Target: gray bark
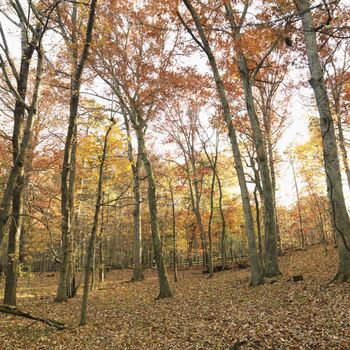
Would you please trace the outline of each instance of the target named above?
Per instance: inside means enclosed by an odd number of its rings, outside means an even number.
[[[322,138],[322,144],[327,187],[327,192],[330,205],[333,227],[336,233],[338,244],[339,264],[337,273],[335,279],[341,281],[347,281],[350,277],[350,224],[345,202],[342,185],[340,166],[335,133],[334,124],[331,112],[329,100],[325,86],[323,70],[321,64],[318,52],[316,34],[310,7],[310,2],[307,0],[296,0],[296,4],[302,13],[301,15],[304,32],[304,37],[309,69],[311,77],[310,82],[313,89],[320,117],[320,126]]]
[[[339,111],[337,111],[336,114],[336,123],[338,131],[339,145],[339,147],[345,172],[349,188],[350,190],[350,170],[347,152],[346,147],[344,134],[343,130],[343,126],[341,120],[341,116]]]
[[[169,184],[169,188],[171,197],[172,217],[172,224],[173,244],[173,270],[174,282],[178,282],[177,271],[177,243],[176,224],[175,207],[174,194],[174,190],[170,182]]]
[[[87,321],[87,308],[89,288],[90,273],[92,269],[92,274],[94,274],[94,268],[93,270],[92,265],[94,258],[95,245],[99,221],[99,215],[102,203],[102,195],[103,189],[104,173],[105,161],[107,157],[108,138],[111,131],[115,123],[113,119],[112,122],[107,131],[105,137],[103,149],[99,169],[98,185],[97,192],[93,225],[91,232],[90,237],[86,258],[86,263],[84,271],[84,286],[81,312],[80,325],[85,325]]]
[[[135,115],[132,121],[135,131],[137,135],[139,148],[146,173],[148,182],[148,198],[150,218],[151,230],[154,252],[154,257],[156,262],[159,282],[159,292],[157,299],[172,297],[173,295],[169,282],[163,253],[162,245],[159,233],[156,191],[156,185],[151,164],[149,160],[148,154],[145,142],[144,127],[144,122],[140,116]]]
[[[127,134],[128,144],[128,158],[131,165],[132,174],[133,178],[133,195],[134,199],[133,220],[133,262],[134,268],[133,270],[132,281],[139,281],[144,280],[144,277],[142,263],[142,236],[141,213],[141,200],[140,177],[140,172],[142,163],[140,147],[138,145],[138,153],[136,157],[136,163],[133,154],[133,148],[131,140],[131,135],[128,118],[125,110],[123,110],[124,122]]]
[[[38,55],[37,59],[36,76],[32,101],[27,117],[24,133],[22,129],[24,120],[24,109],[15,110],[15,125],[13,137],[13,161],[15,165],[20,157],[20,165],[17,170],[15,185],[12,192],[12,215],[8,240],[6,276],[4,298],[4,303],[10,305],[16,305],[17,277],[17,270],[19,255],[19,240],[21,232],[22,223],[23,205],[24,175],[24,156],[26,155],[32,132],[32,127],[36,110],[43,69],[43,56],[40,46],[37,50]],[[29,69],[29,64],[24,63],[26,74],[24,74],[25,78],[25,91],[27,86]],[[27,58],[24,53],[22,60]],[[16,101],[16,108],[18,106]]]
[[[300,238],[301,244],[301,248],[304,248],[305,246],[305,241],[303,223],[301,210],[300,199],[299,190],[297,181],[296,176],[293,160],[291,160],[290,163],[292,168],[293,176],[295,187],[297,198],[297,203],[299,222]]]
[[[76,140],[78,108],[79,104],[81,80],[83,71],[89,52],[92,36],[95,14],[97,0],[91,0],[89,14],[83,50],[79,60],[76,47],[73,49],[72,58],[71,87],[70,85],[70,101],[69,124],[65,143],[64,156],[62,167],[61,182],[61,210],[62,220],[61,224],[62,242],[62,250],[63,254],[60,272],[59,283],[56,298],[57,302],[65,301],[75,295],[74,276],[74,265],[73,246],[74,242],[73,235],[73,222],[75,167]],[[77,4],[74,2],[72,17],[73,26],[72,35],[72,45],[76,46],[76,33],[74,27],[77,20]]]
[[[28,113],[27,119],[24,123],[25,107],[25,103],[27,92],[28,82],[31,60],[38,42],[38,36],[42,34],[42,29],[40,26],[36,28],[38,35],[34,36],[24,49],[23,47],[19,75],[17,82],[17,86],[16,99],[14,111],[14,126],[12,139],[13,149],[13,154],[16,155],[13,159],[13,165],[6,183],[0,207],[0,245],[1,245],[5,232],[5,226],[8,220],[11,207],[12,197],[13,192],[17,184],[17,178],[22,174],[25,160],[32,131],[36,105],[35,96],[33,96],[32,103],[32,107]],[[4,70],[5,64],[1,56],[0,55],[0,65]]]
[[[255,286],[261,284],[263,281],[263,271],[259,259],[256,247],[256,243],[254,227],[253,217],[250,205],[250,201],[243,167],[235,129],[232,123],[232,116],[225,88],[218,68],[217,63],[202,25],[200,18],[188,0],[183,0],[183,2],[188,9],[195,23],[201,42],[197,40],[197,44],[201,47],[206,54],[214,77],[217,91],[222,106],[225,122],[227,127],[236,169],[240,187],[248,241],[248,246],[251,264],[251,285]],[[188,31],[193,35],[192,31],[186,26]]]
[[[221,247],[220,245],[221,251],[221,262],[224,267],[226,264],[226,223],[223,206],[223,194],[221,180],[217,171],[216,172],[216,177],[218,185],[219,193],[219,208],[222,225],[221,230]]]
[[[281,274],[278,264],[278,258],[276,228],[276,220],[273,190],[265,143],[255,108],[252,90],[252,83],[246,59],[242,52],[238,52],[237,59],[240,73],[243,84],[246,106],[252,130],[253,141],[256,149],[258,162],[260,167],[261,181],[263,191],[265,231],[265,277],[272,277]]]

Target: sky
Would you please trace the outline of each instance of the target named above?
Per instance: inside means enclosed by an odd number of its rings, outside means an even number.
[[[312,113],[314,114],[318,112],[310,106],[311,87],[308,86],[303,88],[297,93],[292,96],[289,102],[289,107],[288,111],[289,117],[289,126],[282,136],[277,145],[277,151],[281,157],[284,151],[291,145],[295,145],[303,143],[308,140],[308,116]],[[279,175],[277,178],[277,200],[280,205],[291,206],[296,200],[296,195],[294,186],[294,182],[290,165],[286,162],[282,162],[279,166]],[[9,40],[10,49],[15,55],[20,52],[20,42],[18,32],[11,30],[6,19],[0,13],[0,23],[4,26],[5,30],[9,32],[11,40]],[[200,72],[205,73],[209,72],[205,55],[197,53],[186,63],[197,68]],[[296,70],[293,74],[296,74],[295,79],[307,79],[307,77],[302,78],[302,74]],[[5,3],[4,0],[0,0],[0,7],[3,7]],[[98,89],[102,91],[104,87],[102,84]],[[302,183],[299,178],[300,183],[298,187],[303,188]],[[350,198],[348,191],[346,192],[348,198]],[[346,190],[348,186],[344,186]]]

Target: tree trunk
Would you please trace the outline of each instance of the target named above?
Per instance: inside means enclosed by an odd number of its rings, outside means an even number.
[[[311,78],[310,83],[313,89],[320,117],[320,126],[322,138],[322,144],[327,186],[327,192],[331,211],[333,227],[336,233],[338,244],[339,264],[337,273],[335,279],[342,282],[350,279],[350,224],[345,202],[342,185],[340,166],[333,120],[331,112],[329,100],[326,89],[324,80],[323,71],[319,58],[315,28],[313,22],[309,0],[295,0],[296,4],[301,12],[302,23],[303,25],[306,51]]]
[[[337,123],[336,123],[338,131],[339,141],[339,147],[342,159],[345,172],[347,178],[347,182],[350,190],[350,169],[349,165],[348,158],[345,141],[341,119],[340,113],[338,111],[336,115],[337,119]]]
[[[304,248],[305,246],[305,241],[303,224],[302,215],[301,211],[300,198],[298,186],[297,182],[296,175],[294,167],[293,160],[291,160],[291,164],[293,175],[296,192],[297,198],[298,215],[299,219],[300,241],[301,239],[301,248]]]
[[[156,262],[158,275],[159,285],[160,290],[157,299],[172,297],[173,296],[168,279],[161,241],[159,234],[157,206],[156,191],[156,185],[151,164],[149,160],[145,143],[143,127],[139,125],[141,119],[139,116],[137,121],[133,119],[133,125],[137,134],[139,148],[146,173],[148,182],[148,196],[151,230],[154,252],[154,257]]]
[[[272,277],[281,274],[278,264],[278,258],[276,230],[276,221],[275,208],[273,194],[273,190],[265,144],[262,134],[255,108],[252,90],[252,83],[246,59],[242,52],[238,52],[237,60],[240,73],[243,84],[246,106],[253,135],[253,141],[256,149],[258,162],[260,167],[261,181],[263,193],[264,207],[265,235],[265,276]]]
[[[214,210],[214,201],[215,181],[215,169],[213,169],[210,194],[210,211],[208,225],[208,233],[209,247],[208,251],[209,261],[209,265],[208,270],[209,268],[209,278],[213,277],[213,268],[212,253],[213,249],[212,244],[212,225]],[[216,159],[214,162],[216,168]]]
[[[101,215],[101,219],[100,232],[98,244],[98,271],[99,283],[103,283],[105,279],[105,268],[104,264],[105,264],[104,260],[105,260],[103,243],[104,239],[104,227],[105,223],[104,218],[104,213],[105,211],[103,206],[102,208]],[[102,204],[104,201],[104,191],[102,194]]]
[[[219,191],[219,207],[220,215],[222,223],[221,234],[221,262],[224,267],[226,264],[226,222],[223,207],[223,194],[221,180],[216,170],[216,175]]]
[[[247,187],[246,181],[239,148],[235,129],[232,123],[231,113],[225,88],[222,80],[219,71],[216,61],[210,46],[199,17],[188,0],[182,0],[190,12],[193,19],[202,42],[203,48],[208,58],[209,62],[215,81],[217,92],[219,96],[223,111],[225,122],[227,127],[233,155],[240,188],[247,233],[249,252],[251,264],[251,285],[255,286],[263,283],[263,271],[259,259],[256,247],[256,243],[254,227],[253,217],[250,205],[249,194]],[[190,30],[188,26],[186,30]]]
[[[262,243],[261,226],[260,213],[260,209],[258,197],[257,192],[257,185],[254,190],[254,198],[256,214],[256,222],[258,238],[259,256],[262,266],[263,264],[263,248]]]
[[[19,106],[17,102],[15,108],[15,123],[13,137],[13,159],[15,170],[17,162],[19,164],[16,171],[15,184],[12,193],[12,219],[10,227],[7,252],[8,252],[7,260],[6,277],[4,297],[4,303],[10,305],[16,305],[17,277],[17,273],[19,253],[19,240],[22,223],[23,205],[24,173],[24,157],[27,151],[29,143],[31,138],[33,122],[34,119],[41,81],[43,68],[43,57],[41,47],[37,47],[37,51],[38,55],[37,59],[36,76],[31,105],[27,116],[26,125],[23,131],[24,115],[24,110],[23,105]],[[29,66],[29,62],[25,63],[22,62],[21,70],[24,69],[23,77],[24,81],[18,83],[23,85],[18,89],[23,92],[25,98],[28,80]],[[22,57],[22,61],[26,58],[25,52]],[[0,237],[1,233],[2,227],[0,230]],[[3,208],[4,212],[7,209]]]
[[[178,282],[177,273],[177,244],[176,225],[175,206],[175,205],[173,189],[170,185],[171,204],[172,208],[172,224],[173,244],[173,270],[174,282]]]
[[[85,63],[88,57],[92,34],[97,0],[91,0],[84,47],[79,61],[77,51],[76,42],[77,4],[73,2],[72,19],[73,27],[71,39],[73,44],[72,59],[72,66],[70,92],[70,101],[69,124],[65,143],[64,156],[62,167],[61,182],[61,210],[62,220],[61,224],[62,242],[62,250],[63,254],[60,271],[59,283],[56,298],[57,302],[65,301],[75,295],[74,276],[74,261],[73,250],[74,244],[73,233],[73,217],[74,199],[75,165],[76,143],[77,125],[77,119],[80,94],[81,79]]]
[[[89,278],[92,265],[94,258],[95,245],[99,219],[99,214],[102,203],[102,198],[104,175],[104,166],[107,155],[108,139],[110,133],[115,123],[113,119],[112,122],[107,131],[105,137],[102,155],[99,169],[99,173],[97,193],[95,209],[93,225],[91,233],[87,252],[86,263],[84,271],[84,286],[81,312],[80,325],[85,325],[87,321],[87,307],[89,288]],[[94,269],[92,269],[92,274],[94,274]]]
[[[13,193],[12,202],[12,218],[10,226],[9,236],[8,240],[7,259],[6,276],[5,285],[4,300],[4,304],[16,306],[16,300],[17,286],[18,266],[19,240],[22,223],[23,199],[22,193],[23,189],[23,169],[22,174],[17,177],[17,183]]]
[[[269,102],[267,107],[263,109],[263,117],[265,126],[266,138],[267,153],[271,179],[272,191],[273,200],[275,212],[276,234],[277,243],[278,255],[283,255],[283,249],[281,241],[279,223],[277,210],[276,195],[276,177],[274,160],[274,156],[272,140],[271,125],[271,108]],[[271,100],[272,96],[268,99]]]
[[[37,316],[32,314],[8,305],[0,305],[0,313],[4,313],[9,314],[15,316],[23,317],[29,319],[42,322],[50,326],[52,326],[60,330],[66,329],[66,325],[62,323],[55,320],[45,318],[41,316]]]
[[[188,240],[188,253],[187,251],[188,266],[191,267],[193,266],[193,249],[195,240],[195,236],[196,228],[195,224],[191,224],[192,228],[191,234]]]
[[[133,180],[133,195],[134,199],[133,222],[133,233],[134,238],[133,243],[133,263],[134,267],[131,281],[140,281],[144,280],[143,268],[142,263],[142,234],[141,211],[141,200],[140,177],[140,173],[142,162],[140,145],[138,145],[138,153],[136,157],[136,161],[135,163],[133,152],[133,148],[131,140],[131,134],[128,120],[126,111],[123,108],[123,113],[125,126],[127,134],[128,144],[128,158],[131,165]]]
[[[37,87],[35,87],[36,92],[34,94],[32,98],[32,107],[28,114],[23,131],[25,109],[24,102],[26,99],[28,84],[28,79],[30,68],[31,60],[37,45],[37,38],[36,35],[22,52],[19,77],[17,84],[17,91],[19,98],[16,99],[14,111],[14,126],[12,139],[13,147],[13,167],[12,167],[4,189],[0,208],[0,245],[1,245],[5,232],[5,226],[8,220],[10,211],[14,188],[18,186],[17,179],[23,173],[23,169],[29,143],[31,136],[38,94],[42,71],[42,57],[38,49],[37,80]],[[39,33],[41,32],[40,27],[35,28]],[[26,35],[26,33],[22,33],[22,35]]]
[[[191,202],[192,211],[195,216],[201,242],[201,246],[203,255],[203,270],[209,268],[209,264],[206,237],[200,209],[200,194],[197,175],[196,164],[193,145],[189,145],[188,153],[181,144],[180,146],[182,149],[185,160],[185,164]],[[191,170],[189,169],[191,165]]]

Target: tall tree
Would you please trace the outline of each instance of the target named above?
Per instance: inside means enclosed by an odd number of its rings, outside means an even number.
[[[238,46],[236,42],[241,39],[241,30],[246,18],[246,15],[249,9],[250,3],[246,2],[240,19],[236,22],[234,10],[231,4],[231,0],[224,3],[231,30],[236,52],[237,65],[242,82],[247,112],[249,117],[252,134],[252,139],[255,146],[260,170],[262,187],[263,191],[265,231],[265,276],[272,277],[281,273],[278,265],[277,254],[276,216],[275,209],[273,187],[266,145],[259,119],[257,113],[253,95],[253,86],[257,75],[270,53],[274,50],[278,43],[278,40],[274,41],[268,49],[262,56],[254,69],[250,69],[248,65],[248,60],[241,42]]]
[[[209,270],[210,275],[212,275],[212,259],[208,247],[207,233],[210,233],[205,228],[205,223],[203,217],[203,212],[204,206],[202,198],[203,190],[204,175],[201,170],[202,166],[200,157],[203,149],[199,136],[201,104],[199,103],[200,97],[195,95],[192,100],[179,102],[177,101],[170,103],[165,113],[165,119],[159,121],[160,128],[167,136],[167,142],[176,144],[180,151],[180,155],[184,160],[183,166],[187,181],[192,211],[195,217],[200,237],[203,254],[203,268]]]
[[[164,257],[162,243],[159,232],[158,213],[155,176],[147,143],[147,129],[152,119],[156,116],[164,102],[164,97],[168,91],[168,79],[172,79],[174,73],[170,69],[178,42],[176,33],[173,44],[169,43],[170,31],[162,29],[166,20],[158,13],[159,8],[146,4],[140,12],[128,10],[137,8],[137,4],[128,1],[118,2],[111,0],[109,4],[109,11],[105,11],[101,16],[99,31],[110,40],[110,46],[106,46],[103,40],[96,45],[96,59],[91,63],[99,75],[111,89],[117,98],[120,106],[124,109],[137,138],[138,154],[142,162],[148,184],[148,201],[151,231],[155,261],[157,266],[159,285],[159,291],[158,298],[172,297],[172,293],[169,282]],[[110,28],[105,28],[105,23],[109,23]],[[151,23],[143,23],[147,19]],[[159,20],[159,26],[155,24]]]
[[[47,29],[52,12],[59,2],[57,1],[40,11],[32,4],[28,9],[30,16],[26,16],[26,12],[19,2],[11,2],[10,6],[14,12],[19,17],[13,19],[4,13],[5,17],[11,20],[11,25],[16,25],[20,31],[21,43],[21,57],[19,68],[16,66],[15,61],[11,56],[10,48],[4,27],[0,22],[0,36],[1,40],[0,53],[0,63],[2,75],[2,79],[13,97],[15,104],[13,112],[14,119],[14,123],[12,139],[13,145],[13,166],[9,174],[2,199],[0,208],[0,244],[4,236],[4,229],[9,217],[13,192],[17,181],[23,171],[24,161],[30,141],[38,96],[38,91],[30,97],[28,94],[28,86],[30,71],[33,62],[32,58],[35,52],[40,52],[42,40],[43,36]],[[42,61],[39,60],[38,68],[42,69]],[[40,81],[39,78],[37,90],[39,89]]]
[[[235,165],[240,187],[245,219],[251,265],[251,284],[255,286],[261,284],[263,281],[263,270],[257,253],[253,218],[250,205],[249,194],[247,186],[239,148],[235,129],[232,123],[232,115],[227,95],[221,74],[220,74],[217,62],[205,31],[200,17],[189,0],[182,0],[190,13],[193,20],[200,39],[197,39],[194,33],[179,13],[178,14],[181,21],[197,44],[206,54],[214,77],[216,87],[220,100],[223,111],[225,123],[228,130],[231,145],[235,163]]]
[[[13,95],[15,101],[14,114],[14,124],[12,138],[12,145],[13,165],[6,184],[2,200],[0,214],[0,244],[3,238],[5,226],[12,201],[12,210],[7,252],[8,257],[7,261],[4,300],[4,304],[16,305],[16,299],[19,250],[19,241],[22,226],[25,179],[24,166],[32,134],[43,70],[43,58],[42,42],[43,36],[47,29],[50,20],[50,16],[57,3],[51,4],[39,11],[34,5],[29,4],[27,17],[21,4],[17,2],[9,4],[18,16],[18,26],[21,32],[21,57],[19,71],[17,68],[9,50],[7,39],[3,28],[0,23],[0,34],[2,42],[0,54],[0,64],[4,79],[8,89]],[[29,79],[32,59],[35,52],[37,52],[35,74],[35,80],[32,94],[28,96]],[[17,86],[12,83],[12,76],[16,82]],[[16,24],[16,20],[11,22]]]
[[[68,37],[66,28],[62,20],[61,9],[57,9],[57,18],[66,44],[71,50],[70,94],[69,120],[64,150],[64,156],[62,165],[61,184],[61,208],[62,222],[61,226],[62,236],[62,260],[60,268],[60,275],[58,288],[56,297],[56,301],[61,302],[66,300],[74,296],[76,292],[75,288],[73,247],[74,241],[73,237],[74,203],[75,173],[75,163],[77,143],[76,141],[77,129],[77,122],[81,83],[84,67],[88,57],[91,43],[97,2],[97,0],[90,0],[88,18],[82,52],[79,53],[77,25],[78,19],[78,4],[74,2],[71,8],[71,14],[72,30]]]
[[[324,79],[324,74],[319,55],[316,33],[320,29],[326,25],[322,23],[318,28],[314,25],[311,7],[309,0],[296,0],[295,3],[302,19],[302,24],[304,32],[304,40],[309,69],[311,78],[310,83],[313,89],[320,118],[320,126],[322,138],[322,145],[324,161],[324,166],[326,174],[327,191],[332,215],[332,223],[338,239],[338,246],[339,260],[338,271],[334,279],[342,282],[347,281],[350,277],[350,223],[343,192],[340,166],[333,120],[328,96]],[[328,15],[332,14],[327,4]]]
[[[138,144],[137,150],[137,154],[135,158],[133,151],[132,139],[129,120],[126,110],[122,106],[122,110],[128,143],[128,158],[131,165],[132,174],[133,178],[133,196],[134,200],[133,213],[133,230],[134,234],[133,249],[133,262],[134,268],[133,270],[132,281],[140,281],[144,279],[143,269],[142,264],[142,238],[141,215],[141,201],[142,201],[140,184],[141,186],[140,175],[141,167],[142,163],[140,146]],[[138,142],[138,139],[135,140]]]
[[[84,286],[81,311],[80,325],[85,325],[87,321],[87,308],[89,288],[90,274],[92,269],[92,275],[94,272],[92,266],[94,256],[94,252],[96,243],[96,237],[98,229],[100,209],[103,204],[102,202],[103,198],[103,185],[105,168],[105,162],[108,155],[107,151],[108,149],[108,139],[114,125],[115,121],[112,119],[110,124],[105,134],[102,153],[99,168],[98,183],[94,216],[93,224],[88,245],[86,257],[86,263],[84,271]]]

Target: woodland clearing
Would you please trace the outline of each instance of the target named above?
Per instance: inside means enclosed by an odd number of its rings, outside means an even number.
[[[348,284],[327,284],[335,273],[336,261],[336,249],[328,247],[328,256],[324,256],[324,246],[315,246],[306,251],[295,251],[280,258],[283,275],[270,283],[252,288],[248,287],[249,270],[217,272],[211,280],[199,270],[188,270],[179,272],[179,282],[173,285],[175,292],[174,298],[155,301],[157,286],[155,271],[147,271],[145,282],[130,283],[131,271],[114,270],[108,274],[104,285],[98,285],[89,298],[89,323],[85,327],[78,326],[81,293],[75,298],[60,304],[54,302],[56,277],[48,277],[46,273],[35,275],[30,279],[25,278],[20,281],[19,298],[19,308],[67,323],[67,329],[59,331],[45,325],[22,318],[0,314],[0,350],[25,349],[109,349],[180,350],[209,349],[213,350],[248,349],[350,349],[350,337]],[[296,283],[289,281],[290,275],[303,274],[304,280]],[[233,347],[240,342],[240,347]]]

